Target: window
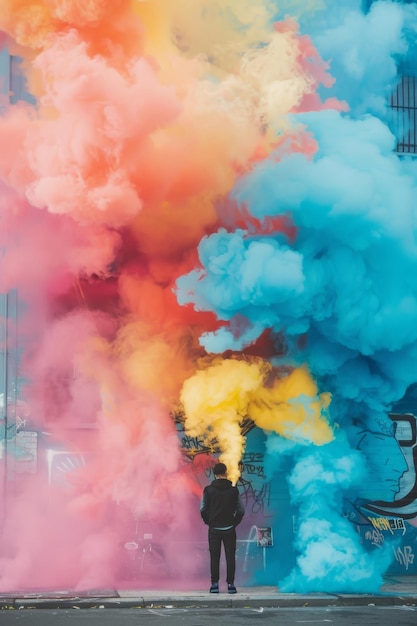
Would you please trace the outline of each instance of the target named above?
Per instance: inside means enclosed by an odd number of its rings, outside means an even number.
[[[392,119],[394,130],[398,140],[396,151],[403,154],[417,154],[417,78],[413,76],[408,76],[404,75],[391,97],[390,105],[392,112]]]

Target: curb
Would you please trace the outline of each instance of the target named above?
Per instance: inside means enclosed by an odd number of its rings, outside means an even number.
[[[283,596],[273,597],[242,597],[206,598],[202,597],[194,598],[171,598],[151,597],[145,598],[141,597],[125,599],[121,598],[105,598],[101,597],[93,598],[4,598],[0,598],[0,610],[69,609],[140,609],[189,608],[200,609],[219,608],[223,609],[244,608],[292,608],[315,607],[338,607],[385,606],[417,606],[417,596],[404,596],[400,595],[392,596],[360,596],[356,595],[336,596],[323,595],[317,596]]]

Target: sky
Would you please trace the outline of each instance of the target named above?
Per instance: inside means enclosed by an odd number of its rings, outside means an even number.
[[[28,89],[37,101],[9,106],[5,97],[0,118],[1,246],[4,251],[0,291],[17,288],[24,312],[19,328],[26,387],[24,393],[33,421],[54,445],[89,457],[64,492],[33,477],[11,508],[4,533],[11,547],[0,563],[0,587],[27,588],[36,575],[40,584],[78,587],[112,585],[116,576],[117,537],[128,530],[131,517],[154,526],[168,539],[182,533],[198,537],[198,500],[202,489],[198,465],[183,460],[172,414],[182,412],[187,433],[217,444],[235,482],[245,445],[240,422],[248,416],[265,434],[270,476],[286,456],[291,459],[288,481],[293,504],[299,508],[295,568],[278,586],[287,592],[378,590],[390,559],[387,549],[367,554],[353,528],[342,514],[342,493],[357,490],[369,470],[366,457],[354,444],[358,429],[387,433],[387,412],[415,379],[417,343],[416,165],[396,155],[396,129],[386,104],[399,80],[398,68],[409,60],[415,47],[416,4],[378,0],[367,11],[359,0],[192,0],[116,0],[110,4],[104,0],[3,0],[0,9],[1,44],[21,58]],[[62,554],[59,564],[47,551],[47,536],[54,536]],[[193,579],[195,562],[184,563],[184,579]]]

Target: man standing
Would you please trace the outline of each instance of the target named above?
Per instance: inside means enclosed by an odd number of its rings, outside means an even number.
[[[228,593],[233,594],[237,592],[234,582],[236,563],[236,528],[241,521],[245,512],[237,487],[232,485],[231,481],[227,479],[227,466],[222,463],[217,463],[212,470],[215,478],[209,486],[205,487],[201,501],[200,510],[203,521],[209,526],[208,537],[210,556],[211,580],[210,593],[219,593],[219,572],[221,549],[222,542],[225,551],[227,574]]]

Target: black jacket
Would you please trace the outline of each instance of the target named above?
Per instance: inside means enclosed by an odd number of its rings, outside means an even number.
[[[209,486],[205,487],[202,498],[200,508],[201,517],[206,524],[213,528],[223,528],[232,526],[236,527],[241,521],[245,512],[237,487],[233,486],[230,480],[221,478],[213,480]]]

